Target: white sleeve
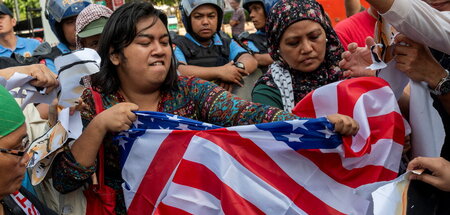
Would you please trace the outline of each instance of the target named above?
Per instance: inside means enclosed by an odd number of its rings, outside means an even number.
[[[395,0],[389,11],[381,15],[387,22],[394,26],[397,30],[413,40],[443,52],[450,54],[450,11],[441,12],[433,8],[421,0]]]

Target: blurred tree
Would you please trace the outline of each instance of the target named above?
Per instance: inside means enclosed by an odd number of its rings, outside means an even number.
[[[180,0],[152,0],[154,1],[150,1],[157,5],[167,5],[169,6],[180,5],[178,4],[182,1]]]
[[[20,20],[24,20],[27,18],[26,15],[26,9],[27,7],[34,8],[41,8],[39,0],[17,0],[19,5]],[[3,0],[4,4],[14,13],[15,8],[14,4],[14,0]]]

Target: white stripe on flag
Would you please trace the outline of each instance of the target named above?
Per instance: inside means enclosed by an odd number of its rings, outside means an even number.
[[[140,184],[161,144],[171,132],[170,130],[154,130],[148,129],[145,133],[137,138],[136,139],[129,153],[133,157],[128,157],[123,167],[122,176],[126,181],[128,188],[123,184],[122,185],[124,192],[125,203],[127,208],[129,207],[134,196],[138,189]],[[149,139],[152,139],[152,144],[149,144]]]
[[[377,166],[383,166],[388,169],[394,171],[392,172],[397,172],[399,168],[400,162],[399,156],[403,150],[403,146],[399,144],[393,143],[391,139],[381,139],[371,146],[371,152],[360,157],[356,157],[346,158],[342,160],[343,167],[349,170],[356,168],[360,168],[366,166],[372,165]],[[387,160],[390,163],[386,163]]]
[[[202,164],[216,174],[219,179],[233,189],[238,194],[254,205],[266,214],[284,214],[288,213],[297,214],[307,214],[296,206],[290,199],[244,167],[230,155],[220,147],[208,140],[198,137],[194,137],[191,142],[185,154],[184,159]],[[226,169],[222,169],[219,167],[227,167]],[[220,159],[218,163],[217,159]]]
[[[337,86],[341,81],[337,82],[336,82],[326,85],[328,87],[322,87],[317,89],[313,91],[312,98],[316,116],[316,118],[323,117],[324,117],[331,114],[332,113],[337,113],[338,111],[338,102],[337,89],[336,91]]]
[[[339,211],[348,214],[358,214],[362,211],[366,211],[368,206],[369,202],[354,194],[354,189],[339,183],[324,173],[311,161],[293,150],[283,142],[275,140],[270,132],[258,131],[258,136],[248,135],[244,132],[239,132],[242,138],[248,138],[258,145],[263,150],[295,181],[321,200],[328,205],[329,205]],[[304,177],[307,175],[311,175],[308,177]]]
[[[221,204],[220,200],[216,198],[212,195],[207,192],[191,187],[178,184],[172,182],[169,186],[167,192],[167,196],[161,201],[166,205],[181,209],[182,210],[192,214],[203,214],[207,215],[212,214],[224,214],[221,208]]]
[[[394,111],[401,115],[400,111],[397,104],[397,101],[391,89],[387,86],[378,89],[372,90],[361,95],[355,105],[353,111],[353,117],[356,121],[360,123],[360,129],[353,139],[351,147],[353,151],[358,152],[366,145],[366,139],[370,136],[370,132],[371,133],[367,118],[369,117],[380,116],[388,114]]]

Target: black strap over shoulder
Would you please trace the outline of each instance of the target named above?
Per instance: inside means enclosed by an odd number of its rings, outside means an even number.
[[[24,211],[20,208],[12,198],[10,195],[6,195],[2,200],[2,201],[4,204],[4,206],[8,208],[5,208],[6,214],[22,215],[26,215]]]
[[[207,67],[212,67],[226,65],[229,61],[230,50],[229,50],[231,39],[229,36],[225,36],[219,33],[222,41],[222,45],[214,45],[207,47],[200,46],[184,36],[177,36],[173,38],[173,42],[183,53],[186,59],[188,65],[193,65]]]
[[[11,54],[11,58],[15,60],[18,64],[19,65],[25,65],[38,64],[41,60],[48,59],[53,61],[58,56],[62,55],[62,52],[56,47],[52,47],[47,42],[40,44],[33,52],[33,53],[31,57],[25,57],[20,54],[16,53]]]
[[[249,34],[247,38],[246,39],[253,42],[258,49],[259,49],[259,53],[262,54],[268,53],[268,46],[267,37],[263,35],[254,33],[253,34]]]

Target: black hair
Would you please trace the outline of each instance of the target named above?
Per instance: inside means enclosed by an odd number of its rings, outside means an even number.
[[[121,83],[117,73],[116,66],[111,62],[110,57],[113,54],[118,54],[121,59],[126,59],[123,53],[124,48],[131,44],[137,35],[137,31],[136,26],[139,21],[145,18],[152,17],[158,18],[164,23],[167,33],[169,33],[167,26],[167,16],[159,10],[154,8],[152,4],[145,2],[131,2],[123,5],[115,11],[113,13],[104,27],[101,38],[100,38],[98,51],[101,58],[101,62],[100,71],[92,76],[92,87],[104,94],[112,94],[118,91]],[[177,86],[177,82],[176,61],[172,51],[172,56],[168,74],[161,87],[161,91],[167,91],[173,89]],[[169,36],[169,42],[171,48],[172,46],[172,42]],[[156,23],[157,19],[155,19],[152,25]]]
[[[241,0],[231,0],[234,1],[239,4],[241,3]]]

